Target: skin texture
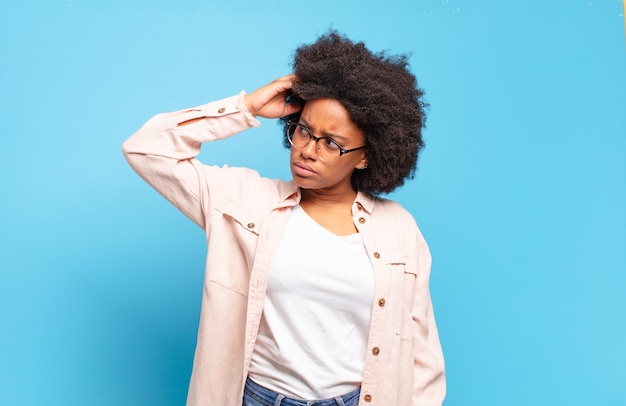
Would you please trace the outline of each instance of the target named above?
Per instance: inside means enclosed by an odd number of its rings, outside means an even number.
[[[352,220],[351,209],[356,193],[351,183],[351,178],[354,171],[362,169],[367,162],[364,150],[359,150],[341,156],[331,163],[318,160],[316,143],[310,142],[305,148],[291,148],[290,161],[293,179],[301,187],[302,193],[301,207],[315,220],[325,228],[338,235],[347,235],[357,232]],[[313,133],[332,137],[343,147],[349,149],[358,147],[364,144],[365,138],[363,133],[350,118],[348,112],[338,101],[330,99],[320,99],[307,102],[302,112],[301,121],[306,122]]]
[[[291,170],[294,181],[302,188],[305,195],[317,194],[324,195],[345,195],[355,197],[355,192],[350,182],[352,172],[356,169],[362,169],[366,163],[364,150],[355,151],[338,157],[330,162],[324,162],[318,158],[316,142],[310,141],[306,147],[302,148],[292,147],[290,157]],[[364,145],[365,139],[362,131],[352,122],[346,109],[337,100],[327,99],[319,99],[306,103],[299,120],[306,124],[315,135],[331,137],[346,149],[355,148]]]
[[[249,112],[255,116],[267,118],[279,118],[294,114],[301,110],[301,106],[296,104],[294,105],[286,103],[287,92],[291,90],[294,82],[296,78],[294,74],[290,74],[276,79],[270,83],[245,96],[244,101]]]
[[[330,162],[321,161],[317,154],[317,143],[311,141],[305,148],[291,148],[290,161],[291,172],[294,180],[301,189],[302,195],[301,206],[311,217],[328,230],[338,235],[347,235],[355,233],[356,229],[352,221],[351,206],[357,194],[351,183],[352,174],[356,170],[362,170],[367,162],[365,150],[360,150],[345,154]],[[306,124],[316,136],[329,136],[336,140],[342,147],[349,149],[361,146],[365,143],[365,137],[363,133],[351,119],[349,113],[341,103],[332,99],[318,99],[307,102],[301,112],[299,106],[287,104],[285,100],[295,78],[293,74],[277,79],[265,86],[245,96],[244,101],[248,109],[253,115],[268,118],[277,118],[300,111],[300,121]]]

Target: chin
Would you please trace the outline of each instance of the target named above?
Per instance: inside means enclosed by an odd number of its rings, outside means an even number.
[[[292,179],[297,186],[302,189],[314,189],[316,188],[315,185],[312,185],[311,182],[307,182],[306,179],[299,178],[294,176],[292,176]]]

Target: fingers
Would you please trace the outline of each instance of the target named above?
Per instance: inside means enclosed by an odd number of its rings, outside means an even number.
[[[294,113],[300,110],[301,106],[296,103],[292,103],[293,99],[292,98],[293,94],[292,90],[293,84],[297,79],[296,75],[292,73],[276,79],[277,83],[281,85],[281,89],[282,89],[279,93],[281,102],[284,103],[284,107],[286,112],[283,116],[289,115]]]
[[[275,79],[275,81],[286,81],[292,83],[296,80],[296,75],[293,73]]]
[[[279,93],[284,92],[292,88],[293,87],[293,83],[296,79],[296,78],[295,74],[290,74],[276,79],[267,86],[277,86],[277,90],[279,90]]]
[[[283,113],[279,117],[283,117],[291,115],[301,110],[303,108],[302,107],[296,104],[286,104],[285,103]]]
[[[278,78],[266,85],[245,96],[244,100],[248,109],[253,115],[268,118],[276,118],[285,116],[296,112],[301,108],[296,105],[290,105],[288,102],[288,96],[296,78],[295,74],[289,74]]]

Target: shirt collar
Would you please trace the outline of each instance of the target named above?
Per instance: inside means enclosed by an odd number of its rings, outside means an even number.
[[[359,191],[357,194],[355,201],[355,204],[360,205],[369,215],[373,212],[376,200],[376,198],[368,194]]]
[[[301,195],[300,189],[292,179],[291,181],[280,183],[279,190],[279,206],[282,207],[297,205],[300,201]]]
[[[300,189],[293,180],[280,184],[279,190],[280,202],[280,207],[291,206],[299,204],[301,197],[301,193]],[[355,199],[354,204],[360,205],[367,213],[371,214],[375,206],[376,198],[371,195],[358,191]]]

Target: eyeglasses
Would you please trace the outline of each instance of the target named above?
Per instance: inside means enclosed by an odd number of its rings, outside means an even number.
[[[323,161],[327,161],[335,159],[345,154],[369,147],[366,145],[351,149],[345,149],[330,137],[317,137],[313,135],[310,129],[303,124],[289,120],[287,123],[287,137],[291,145],[297,148],[305,148],[312,139],[317,143],[317,151],[319,158]]]

